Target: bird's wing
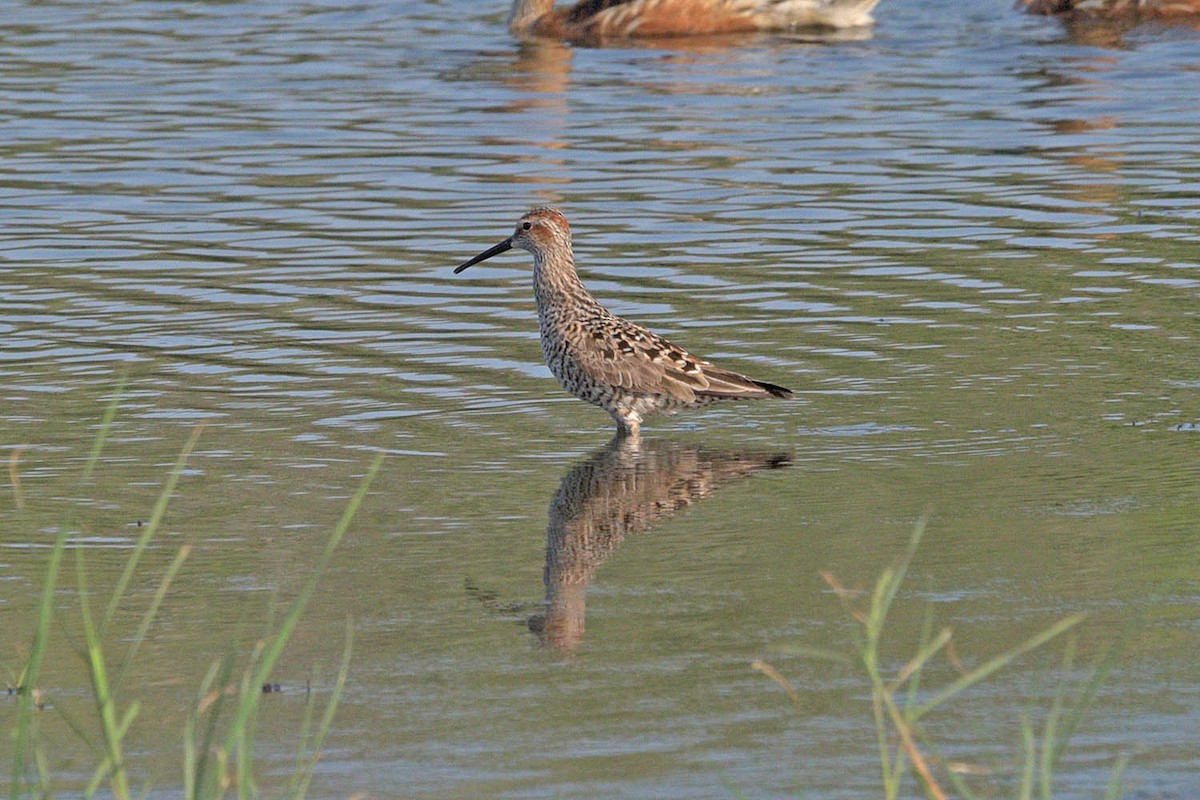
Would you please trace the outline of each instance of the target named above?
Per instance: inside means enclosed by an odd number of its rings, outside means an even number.
[[[696,357],[647,329],[614,316],[587,321],[583,326],[583,335],[575,337],[567,352],[594,380],[641,394],[667,396],[686,404],[694,403],[698,397],[741,398],[765,397],[770,393],[756,382],[738,373],[723,369]]]
[[[582,26],[588,35],[601,38],[612,37],[668,35],[685,33],[696,34],[711,34],[758,30],[755,16],[762,11],[764,0],[624,0],[585,0],[564,10],[566,21]]]

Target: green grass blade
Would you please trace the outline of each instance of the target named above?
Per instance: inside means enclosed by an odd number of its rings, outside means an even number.
[[[313,751],[316,734],[314,726],[314,719],[316,715],[317,697],[310,684],[306,693],[306,699],[304,712],[300,728],[299,740],[296,750],[296,757],[288,790],[284,796],[289,798],[298,797],[297,793],[304,779],[305,770],[309,762],[309,753]]]
[[[912,710],[910,715],[914,722],[951,698],[1003,668],[1023,654],[1044,644],[1082,622],[1086,615],[1075,613],[1057,622],[1013,648],[997,656],[959,678],[923,704]]]
[[[293,602],[275,635],[270,642],[249,683],[251,687],[259,687],[265,682],[287,643],[314,592],[319,579],[365,498],[372,482],[382,464],[384,458],[382,454],[373,461],[359,487],[348,504],[299,595]],[[230,752],[258,707],[261,692],[250,692],[239,705],[226,739],[226,748]]]
[[[1117,759],[1110,774],[1110,778],[1105,795],[1105,800],[1119,800],[1121,795],[1123,774],[1131,759],[1130,753],[1123,753]]]
[[[917,704],[925,661],[922,661],[913,668],[906,670],[910,677],[906,690],[905,707],[906,713]],[[919,642],[918,654],[930,646],[934,622],[933,607],[928,605],[923,619]],[[943,629],[948,633],[950,628]]]
[[[1140,627],[1141,621],[1140,617],[1131,620],[1123,629],[1121,634],[1097,661],[1088,680],[1080,689],[1059,727],[1060,731],[1054,745],[1050,763],[1055,764],[1087,711],[1092,707],[1098,695],[1100,686],[1107,680],[1108,676]]]
[[[1062,719],[1065,691],[1061,684],[1055,693],[1043,726],[1041,753],[1039,768],[1039,790],[1042,800],[1052,800],[1052,783],[1056,758],[1056,745],[1058,738],[1058,722]],[[1064,672],[1068,672],[1072,667],[1075,644],[1074,636],[1067,641],[1061,665]]]
[[[252,749],[251,744],[253,737],[251,731],[255,717],[251,715],[242,726],[236,729],[235,745],[229,750],[236,755],[235,761],[236,789],[239,800],[252,800],[255,794],[253,785],[252,758]],[[243,682],[242,692],[239,698],[239,707],[245,707],[249,705],[248,688]]]
[[[53,794],[51,785],[50,770],[44,750],[39,747],[34,754],[37,773],[39,780],[38,790],[43,800],[52,800]]]
[[[116,800],[130,800],[128,785],[123,761],[121,725],[117,717],[116,703],[112,693],[112,685],[109,680],[105,656],[99,630],[92,616],[82,550],[75,550],[76,560],[80,617],[85,641],[85,661],[91,680],[93,697],[100,723],[105,756],[109,764],[108,777],[111,790]]]
[[[99,762],[83,792],[83,796],[85,799],[94,797],[111,770],[111,762],[108,757],[104,757]]]
[[[1037,747],[1032,723],[1027,714],[1022,713],[1021,719],[1022,767],[1021,779],[1017,797],[1021,800],[1032,800],[1037,761]]]
[[[900,671],[897,676],[886,688],[889,693],[895,692],[910,678],[919,674],[928,660],[942,650],[953,634],[950,628],[943,628],[934,639],[920,648],[917,653]]]
[[[102,418],[98,431],[81,477],[80,484],[86,483],[91,477],[99,460],[117,413],[124,388],[126,377],[122,375]]]
[[[158,530],[170,499],[181,476],[187,461],[199,438],[203,428],[197,427],[185,444],[158,498],[150,519],[143,530],[127,560],[121,575],[114,589],[100,626],[101,636],[108,629],[125,594],[143,554],[150,541]]]
[[[926,529],[927,520],[924,516],[915,524],[907,547],[902,555],[898,558],[893,566],[883,570],[877,582],[868,616],[868,636],[873,636],[877,639],[881,636],[885,622],[893,602],[906,576],[909,567]]]
[[[192,726],[194,730],[203,715],[208,714],[203,740],[193,753],[195,765],[193,784],[196,794],[187,796],[187,800],[199,800],[217,795],[215,789],[222,781],[224,768],[223,753],[215,751],[218,721],[225,703],[225,687],[229,686],[234,669],[234,655],[232,651],[221,662],[213,665],[201,689],[193,714],[195,722]]]
[[[893,765],[885,713],[881,695],[877,691],[873,693],[872,706],[881,771],[884,788],[884,795],[887,800],[893,800],[898,794],[898,780],[901,767]]]
[[[11,776],[10,797],[16,800],[24,795],[23,788],[26,784],[26,752],[31,743],[31,731],[36,702],[34,696],[49,633],[50,620],[54,615],[54,598],[55,588],[60,571],[67,533],[65,526],[57,536],[48,561],[31,650],[22,672],[22,681],[17,698],[18,711],[14,735],[14,751]]]
[[[149,607],[144,614],[141,622],[127,650],[115,682],[118,686],[122,684],[128,670],[133,663],[137,652],[146,636],[176,575],[191,552],[191,545],[184,545],[177,553],[162,579]]]
[[[348,621],[341,663],[332,693],[326,703],[324,712],[311,743],[306,761],[303,765],[299,765],[296,774],[300,779],[294,782],[289,796],[294,800],[303,800],[307,793],[325,739],[332,726],[335,713],[340,703],[348,677],[353,643],[353,625]]]
[[[49,557],[40,599],[32,644],[22,672],[25,691],[17,697],[18,710],[13,739],[14,745],[10,789],[10,797],[15,800],[23,796],[23,787],[27,785],[26,772],[26,754],[31,744],[31,731],[35,709],[34,692],[37,688],[40,670],[49,636],[50,621],[55,615],[54,597],[66,543],[76,506],[72,505],[62,523]],[[123,376],[112,398],[107,406],[81,477],[80,486],[93,474],[116,416],[125,381]]]

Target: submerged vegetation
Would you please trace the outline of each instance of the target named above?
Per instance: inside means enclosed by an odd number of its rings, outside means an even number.
[[[880,573],[865,604],[861,603],[863,593],[846,588],[829,572],[821,575],[858,626],[852,655],[805,647],[785,648],[798,654],[848,664],[869,683],[871,707],[879,754],[883,796],[889,800],[900,797],[905,778],[912,774],[926,797],[942,800],[956,795],[971,800],[982,795],[997,796],[997,791],[977,792],[965,777],[976,769],[940,757],[938,742],[924,720],[933,712],[1023,656],[1072,630],[1085,618],[1080,614],[1067,616],[1015,646],[970,669],[964,668],[952,649],[953,631],[946,627],[935,633],[928,615],[914,654],[895,669],[888,669],[881,647],[890,611],[926,529],[924,519],[915,526],[905,551]],[[1128,639],[1123,637],[1098,659],[1070,702],[1063,687],[1057,691],[1037,731],[1032,713],[1021,714],[1019,755],[1012,795],[1020,800],[1052,800],[1055,769],[1070,740]],[[939,689],[923,685],[926,668],[941,653],[955,666],[958,677]],[[802,703],[802,693],[771,664],[758,658],[751,666],[779,685],[799,707]],[[1122,754],[1112,767],[1105,800],[1117,800],[1128,756]],[[1075,644],[1068,636],[1060,664],[1064,672],[1073,668]]]
[[[68,549],[68,539],[74,528],[78,505],[72,504],[60,526],[47,562],[32,641],[13,690],[17,707],[11,737],[13,749],[9,794],[11,798],[49,798],[64,791],[50,770],[51,756],[41,735],[44,714],[58,714],[91,752],[93,766],[81,795],[90,798],[100,792],[117,800],[142,797],[154,786],[139,784],[127,766],[126,742],[141,710],[137,699],[131,698],[127,679],[174,580],[189,556],[190,544],[181,546],[156,582],[156,587],[134,631],[115,631],[119,608],[130,603],[129,589],[147,548],[159,531],[166,509],[200,434],[199,428],[188,440],[166,480],[148,522],[142,528],[104,605],[97,602],[97,591],[89,585],[85,548]],[[276,686],[268,680],[315,590],[317,582],[359,508],[383,459],[376,459],[346,507],[300,591],[274,626],[258,640],[244,665],[239,668],[233,651],[210,667],[197,692],[183,727],[182,785],[185,800],[226,797],[251,798],[261,796],[253,771],[253,738],[262,695]],[[285,797],[304,798],[347,678],[352,639],[348,624],[339,671],[323,708],[310,693],[294,769]],[[73,648],[88,676],[89,709],[83,717],[69,714],[38,681],[54,635],[60,633]],[[108,408],[81,477],[81,487],[95,471],[117,411],[119,396]],[[57,602],[58,593],[69,585],[72,570],[64,566],[69,551],[73,556],[74,591],[67,590],[75,604],[69,612]]]

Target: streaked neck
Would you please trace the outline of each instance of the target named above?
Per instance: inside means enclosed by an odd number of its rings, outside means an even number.
[[[544,254],[535,254],[533,274],[535,294],[539,307],[544,303],[555,305],[584,302],[592,298],[579,277],[575,267],[572,251],[569,247],[557,247]]]

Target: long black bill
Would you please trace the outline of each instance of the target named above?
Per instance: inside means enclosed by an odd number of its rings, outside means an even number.
[[[510,237],[458,266],[454,269],[454,274],[458,274],[469,267],[506,251],[512,248],[512,241]]]

